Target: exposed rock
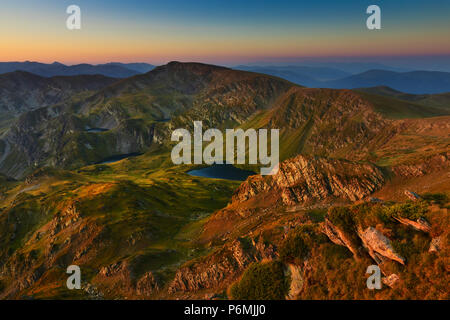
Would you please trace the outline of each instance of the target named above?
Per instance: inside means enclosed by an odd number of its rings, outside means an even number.
[[[243,239],[238,239],[226,245],[221,249],[204,258],[189,265],[185,266],[178,270],[173,281],[170,285],[168,291],[172,293],[180,291],[184,292],[189,291],[196,291],[203,289],[214,288],[222,284],[232,281],[252,263],[265,259],[270,259],[274,258],[274,251],[272,246],[265,246],[261,244],[255,247],[250,243]]]
[[[116,294],[119,292],[125,296],[149,296],[155,293],[160,289],[160,285],[152,272],[148,271],[141,278],[136,278],[128,261],[120,261],[118,262],[101,268],[99,272],[93,281],[98,287],[105,287],[104,289],[105,293],[112,293]]]
[[[285,267],[285,275],[290,278],[291,282],[290,283],[289,291],[286,298],[288,300],[295,300],[298,295],[301,291],[303,287],[303,280],[301,268],[299,266],[292,264],[287,264]]]
[[[375,191],[382,186],[385,181],[383,175],[379,169],[373,165],[369,164],[363,164],[341,160],[328,159],[316,157],[309,157],[301,155],[285,161],[281,163],[278,173],[272,176],[262,176],[258,175],[250,177],[239,187],[233,196],[232,201],[237,202],[245,201],[261,193],[272,191],[275,197],[277,197],[282,204],[291,206],[301,203],[338,198],[353,201],[362,199]]]
[[[327,235],[330,240],[335,244],[347,247],[353,254],[355,257],[359,257],[358,249],[357,245],[338,227],[331,223],[329,219],[327,217],[324,222],[324,223],[321,224],[321,229],[324,234]]]
[[[407,190],[406,189],[404,193],[410,200],[415,201],[421,199],[421,197],[417,194],[411,191]]]
[[[449,159],[450,157],[450,152],[437,154],[425,159],[421,163],[409,164],[401,165],[393,167],[392,170],[396,175],[404,177],[416,177],[423,176],[432,172],[440,171],[449,169],[450,163]]]
[[[429,250],[427,251],[432,252],[439,252],[441,249],[442,245],[442,241],[441,237],[436,237],[431,240]]]
[[[372,258],[378,263],[382,262],[383,258],[387,258],[398,262],[404,265],[405,263],[405,259],[395,252],[389,239],[385,236],[378,230],[372,227],[368,227],[364,232],[360,227],[358,230],[358,234],[362,241],[364,245],[367,249]]]
[[[383,277],[382,280],[383,283],[388,286],[392,288],[394,287],[397,282],[398,281],[400,280],[399,276],[396,274],[392,274],[387,277]]]
[[[54,236],[62,230],[69,227],[74,224],[80,220],[80,213],[77,208],[77,202],[72,202],[67,205],[65,209],[64,209],[52,219],[50,226],[50,236]]]
[[[154,276],[152,272],[148,272],[144,274],[144,276],[139,279],[136,285],[136,291],[137,295],[144,296],[149,296],[153,293],[157,292],[160,288],[159,284],[157,280]]]
[[[417,230],[425,232],[427,232],[427,233],[431,231],[431,227],[429,223],[425,220],[421,218],[420,218],[415,221],[405,218],[399,217],[395,217],[396,220],[405,225],[411,226],[412,227]]]

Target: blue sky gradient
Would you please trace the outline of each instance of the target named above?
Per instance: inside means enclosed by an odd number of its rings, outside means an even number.
[[[144,61],[158,64],[173,60],[193,60],[225,64],[248,63],[258,61],[286,63],[305,58],[322,59],[350,57],[365,59],[414,56],[441,56],[438,60],[450,55],[450,1],[438,0],[422,1],[417,0],[375,1],[357,0],[343,1],[329,0],[303,1],[281,0],[277,1],[255,0],[195,0],[191,1],[181,0],[120,1],[116,0],[2,0],[0,15],[0,60],[38,60],[48,62],[56,60],[67,63],[117,61]],[[65,27],[66,7],[72,4],[80,5],[82,12],[82,31],[68,31]],[[382,30],[370,31],[366,28],[366,8],[372,4],[380,5],[382,12]]]

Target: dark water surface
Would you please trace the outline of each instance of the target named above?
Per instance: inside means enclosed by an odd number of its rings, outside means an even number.
[[[96,133],[108,131],[110,129],[102,128],[90,128],[85,130],[87,131],[86,132]]]
[[[208,167],[188,171],[187,173],[192,176],[204,177],[205,178],[223,179],[237,181],[242,181],[246,180],[249,176],[257,174],[255,172],[241,169],[237,168],[232,165],[226,164],[215,164]]]

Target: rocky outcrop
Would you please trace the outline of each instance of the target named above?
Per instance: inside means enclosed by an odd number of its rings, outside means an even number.
[[[102,268],[92,282],[96,284],[98,288],[103,288],[103,292],[107,294],[115,294],[119,293],[125,296],[129,296],[148,297],[160,290],[160,283],[151,271],[146,272],[146,273],[138,278],[134,274],[130,265],[127,261],[120,261]]]
[[[423,176],[432,172],[447,170],[450,168],[450,162],[449,160],[450,156],[450,152],[440,153],[427,158],[418,163],[399,165],[392,168],[392,170],[396,175],[409,178],[414,177],[418,177]]]
[[[50,236],[54,236],[62,230],[74,224],[79,221],[81,216],[79,211],[77,208],[77,202],[71,202],[62,210],[60,214],[55,215],[51,222],[50,227]]]
[[[378,189],[383,185],[385,180],[382,173],[376,166],[369,164],[363,164],[341,160],[337,160],[314,157],[310,157],[301,155],[285,161],[281,163],[278,173],[272,176],[253,176],[247,179],[237,190],[233,196],[232,201],[237,202],[245,201],[265,192],[271,191],[284,205],[292,206],[297,204],[338,198],[351,201],[355,201],[364,198]]]
[[[292,264],[287,264],[285,267],[285,275],[289,280],[290,278],[290,285],[288,293],[286,297],[287,300],[295,300],[303,288],[303,283],[304,281],[302,275],[302,271],[300,267],[296,265]]]
[[[244,239],[238,239],[228,244],[221,249],[204,258],[199,261],[195,261],[179,269],[176,274],[168,289],[169,293],[182,292],[194,292],[203,289],[216,288],[221,285],[231,282],[248,267],[251,263],[259,261],[263,259],[272,259],[275,257],[272,245],[266,246],[262,244],[262,240],[258,241],[259,245],[255,246],[249,241]]]
[[[405,259],[395,252],[390,240],[378,230],[372,227],[368,227],[364,229],[360,226],[355,226],[355,232],[361,241],[363,246],[374,260],[379,264],[388,259],[396,261],[402,264],[405,264]],[[350,234],[349,234],[331,222],[327,217],[324,222],[320,225],[320,230],[334,243],[338,245],[347,247],[353,254],[356,259],[363,254],[361,244]]]
[[[358,230],[358,234],[361,239],[364,246],[368,251],[371,257],[378,263],[382,263],[386,258],[392,260],[396,261],[404,265],[406,260],[397,253],[392,246],[391,241],[378,230],[372,227],[369,227],[363,231],[361,227]]]
[[[333,225],[327,217],[321,225],[321,231],[335,244],[347,247],[353,254],[357,258],[359,255],[358,250],[358,246],[354,242],[349,236],[337,226]]]
[[[406,218],[400,217],[395,217],[395,219],[399,222],[403,224],[411,227],[419,231],[422,231],[428,233],[431,231],[431,227],[430,225],[425,219],[421,218],[420,218],[415,221]]]

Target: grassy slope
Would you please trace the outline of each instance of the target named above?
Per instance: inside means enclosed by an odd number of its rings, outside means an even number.
[[[363,92],[359,92],[360,95],[369,101],[374,105],[375,110],[388,118],[393,119],[416,118],[432,117],[446,115],[450,114],[450,108],[445,108],[437,107],[432,104],[427,104],[427,106],[414,102],[407,101],[395,98],[379,95]]]
[[[201,228],[204,218],[216,210],[225,206],[239,183],[222,180],[215,180],[192,177],[185,173],[189,168],[184,166],[174,167],[170,164],[166,153],[149,156],[145,155],[109,165],[98,165],[81,168],[74,174],[61,171],[52,171],[26,187],[20,186],[10,189],[1,204],[3,208],[1,216],[20,216],[22,222],[14,240],[9,243],[7,248],[2,248],[11,252],[29,252],[31,246],[25,245],[34,232],[50,221],[66,201],[76,200],[80,211],[84,219],[101,226],[105,230],[105,241],[110,245],[82,267],[90,278],[101,267],[123,259],[131,262],[137,276],[151,270],[164,279],[169,278],[179,264],[200,254],[204,249],[197,247],[192,241]],[[48,295],[55,297],[67,297],[70,292],[54,283],[47,283],[49,292],[35,292],[39,298]],[[41,253],[48,244],[43,240],[33,249]],[[130,247],[126,242],[137,237],[137,243]],[[31,218],[27,216],[27,212],[34,212]],[[150,235],[141,239],[140,234]],[[6,229],[3,234],[11,234]],[[32,288],[27,294],[33,294]],[[3,229],[8,226],[2,223]],[[19,205],[14,204],[19,200]]]

